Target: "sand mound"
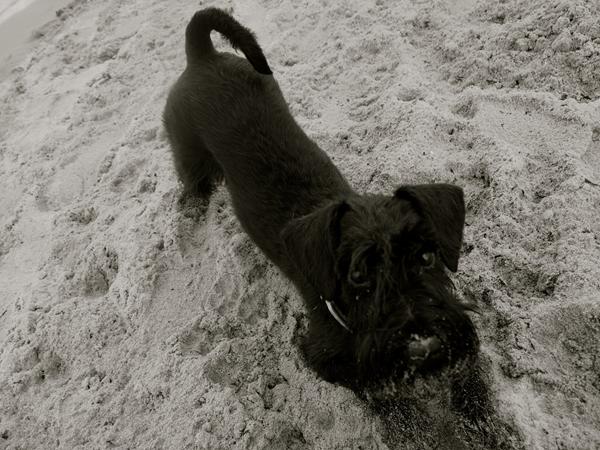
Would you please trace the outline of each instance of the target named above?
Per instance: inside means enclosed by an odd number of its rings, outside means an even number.
[[[436,6],[416,21],[417,26],[425,29],[436,28],[430,36],[442,61],[442,69],[452,82],[465,86],[472,85],[516,88],[552,92],[564,98],[573,97],[581,101],[595,100],[600,97],[600,3],[585,0],[565,1],[558,0],[548,1],[512,0],[514,1],[483,2],[468,15],[466,22],[461,15],[462,27],[454,28],[453,17],[442,14]]]
[[[348,390],[320,381],[304,366],[292,341],[305,322],[301,300],[293,288],[250,242],[235,219],[225,188],[219,188],[209,203],[182,201],[159,116],[169,88],[184,66],[183,29],[197,6],[180,2],[78,1],[61,11],[61,17],[44,29],[32,53],[0,85],[0,440],[0,448],[266,448],[270,449],[481,448],[491,434],[500,448],[594,448],[600,445],[600,382],[597,359],[600,349],[600,198],[599,9],[595,2],[460,1],[447,8],[439,2],[308,2],[259,0],[220,2],[255,32],[299,123],[326,150],[358,190],[389,193],[400,183],[446,181],[465,188],[468,210],[465,244],[456,283],[461,295],[480,304],[482,312],[476,319],[498,415],[484,433],[452,416],[442,400],[427,403],[415,421],[399,410],[377,417]]]

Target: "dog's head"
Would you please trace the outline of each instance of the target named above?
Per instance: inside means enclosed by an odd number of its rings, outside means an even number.
[[[401,380],[414,374],[427,375],[466,363],[477,355],[478,341],[474,326],[466,313],[468,308],[457,300],[445,268],[455,273],[457,269],[465,216],[463,194],[461,188],[445,184],[401,186],[393,196],[358,196],[331,203],[308,215],[291,221],[283,231],[282,237],[290,257],[318,298],[304,347],[308,362],[326,379],[337,381],[357,389],[377,390],[395,380]]]

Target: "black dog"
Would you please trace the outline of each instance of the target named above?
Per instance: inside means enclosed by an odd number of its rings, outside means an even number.
[[[302,346],[307,362],[322,378],[348,386],[358,392],[381,392],[412,375],[428,375],[473,365],[478,355],[478,337],[464,306],[458,302],[444,267],[456,272],[461,246],[465,212],[462,189],[448,184],[401,186],[390,196],[357,194],[322,150],[304,134],[291,115],[279,87],[253,34],[220,9],[209,8],[196,13],[186,29],[187,67],[170,92],[164,113],[164,123],[172,146],[176,169],[187,193],[208,196],[215,183],[225,178],[238,219],[255,244],[294,282],[305,300],[309,315],[309,329]],[[213,29],[224,35],[247,59],[215,51],[209,36]]]

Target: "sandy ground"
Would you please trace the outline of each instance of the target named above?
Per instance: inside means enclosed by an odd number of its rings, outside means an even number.
[[[468,208],[465,242],[456,284],[462,297],[479,302],[482,313],[475,318],[482,340],[482,351],[498,413],[498,436],[503,448],[562,449],[600,449],[600,67],[600,4],[594,0],[413,1],[359,0],[338,1],[254,0],[199,2],[109,0],[98,2],[79,0],[42,30],[31,53],[0,84],[0,449],[87,448],[309,449],[482,448],[464,424],[453,425],[443,413],[422,418],[428,432],[417,433],[421,423],[393,423],[369,411],[349,390],[318,380],[303,364],[292,341],[303,320],[302,302],[293,288],[256,249],[235,220],[225,187],[218,190],[208,204],[183,203],[159,117],[169,88],[184,66],[183,29],[195,9],[209,4],[229,8],[238,19],[255,31],[298,122],[330,155],[358,190],[387,193],[400,183],[447,181],[464,187]]]
[[[69,4],[69,0],[0,0],[0,79],[4,79],[31,50],[35,43],[45,32],[43,25],[57,17],[57,11]]]

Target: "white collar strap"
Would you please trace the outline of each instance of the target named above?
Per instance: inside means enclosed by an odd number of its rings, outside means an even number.
[[[335,320],[344,328],[351,333],[351,330],[347,324],[347,320],[341,311],[337,307],[334,302],[328,300],[324,300],[322,296],[320,296],[320,299],[325,301],[328,310]]]

